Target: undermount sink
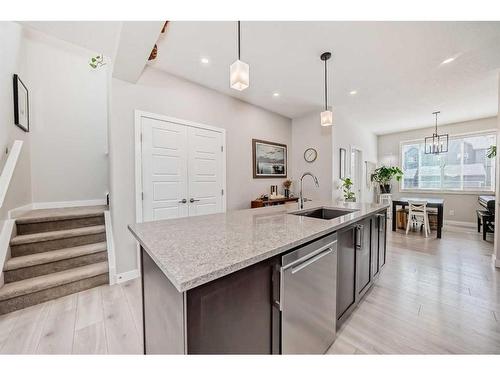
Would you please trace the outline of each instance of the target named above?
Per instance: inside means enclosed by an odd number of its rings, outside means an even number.
[[[327,220],[331,220],[337,218],[341,216],[347,215],[357,211],[359,211],[354,209],[340,209],[320,208],[304,211],[290,213],[294,215],[310,217],[315,218]]]

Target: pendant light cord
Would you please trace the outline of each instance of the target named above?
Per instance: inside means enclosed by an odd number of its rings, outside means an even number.
[[[238,21],[238,60],[240,60],[240,21]]]
[[[325,60],[325,111],[328,110],[327,101],[328,103],[327,86],[327,60]]]

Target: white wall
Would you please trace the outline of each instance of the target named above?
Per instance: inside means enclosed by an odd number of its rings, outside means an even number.
[[[476,221],[476,210],[481,208],[477,202],[478,194],[469,194],[465,193],[453,194],[443,194],[434,192],[424,193],[405,193],[399,191],[399,183],[393,181],[392,190],[395,198],[404,195],[409,195],[417,197],[436,197],[445,199],[444,220],[471,223]],[[389,165],[400,166],[400,142],[405,141],[419,139],[423,139],[433,133],[434,129],[430,128],[420,129],[378,136],[378,157],[380,165]],[[491,118],[481,119],[453,124],[440,126],[439,131],[452,135],[468,133],[476,131],[497,129],[497,117]],[[450,215],[450,210],[454,210],[454,215]]]
[[[96,53],[34,31],[26,30],[23,42],[23,58],[20,65],[23,72],[22,77],[30,92],[30,123],[32,191],[34,202],[48,202],[99,199],[104,199],[108,189],[108,158],[106,154],[107,144],[107,66],[94,70],[88,64],[89,58]]]
[[[500,268],[500,239],[499,230],[496,230],[494,234],[494,249],[493,260],[496,267]],[[496,164],[496,197],[500,196],[500,156],[497,151]],[[500,72],[498,75],[498,91],[499,93],[498,98],[499,102],[497,120],[497,131],[500,131]],[[495,217],[495,227],[500,229],[500,215],[497,214]],[[499,149],[500,143],[500,137],[497,137],[497,150]],[[496,206],[499,207],[500,203],[498,197],[496,200]],[[495,208],[498,213],[500,210]]]
[[[319,188],[316,188],[313,181],[308,177],[304,177],[303,188],[304,197],[315,200],[330,200],[332,196],[332,127],[324,127],[320,126],[320,117],[319,112],[314,112],[292,120],[292,159],[293,169],[291,174],[293,182],[292,189],[298,196],[299,188],[299,180],[302,173],[309,171],[315,175],[319,181]],[[317,159],[312,163],[306,162],[304,158],[304,151],[309,148],[314,148],[318,153]]]
[[[336,117],[336,123],[333,128],[332,136],[333,150],[333,199],[337,200],[342,198],[341,183],[339,176],[340,170],[340,148],[346,149],[347,174],[350,175],[350,155],[351,147],[355,147],[362,150],[362,201],[368,203],[374,202],[374,190],[372,185],[367,186],[366,177],[366,165],[365,161],[369,161],[373,163],[377,163],[377,136],[366,127],[361,124],[355,124],[350,121],[348,115],[337,110]]]
[[[16,23],[8,22],[0,22],[0,171],[3,169],[7,156],[5,152],[7,147],[10,149],[14,140],[20,140],[24,141],[23,147],[3,205],[0,210],[0,221],[6,218],[8,210],[31,203],[31,182],[30,143],[29,133],[26,133],[14,124],[13,95],[13,74],[16,73],[23,77],[23,71],[21,71],[20,62],[22,58],[21,51],[23,42],[22,33],[22,27]]]
[[[249,208],[251,200],[263,193],[268,193],[270,184],[281,184],[283,179],[253,179],[252,170],[252,137],[286,144],[289,146],[288,153],[292,156],[291,143],[291,120],[281,116],[198,85],[147,67],[136,85],[116,79],[112,80],[110,139],[110,164],[111,206],[117,262],[117,272],[122,273],[136,268],[136,251],[135,242],[127,229],[127,225],[135,221],[134,130],[134,110],[138,109],[201,123],[226,129],[227,173],[227,210]],[[289,159],[289,171],[292,167],[292,163]]]

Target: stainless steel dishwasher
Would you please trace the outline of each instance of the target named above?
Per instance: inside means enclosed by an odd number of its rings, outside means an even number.
[[[281,354],[323,354],[335,340],[336,323],[337,234],[334,233],[304,246],[283,256],[280,272],[280,296],[279,307],[281,311]]]

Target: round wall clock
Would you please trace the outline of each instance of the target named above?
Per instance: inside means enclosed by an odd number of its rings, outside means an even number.
[[[305,150],[304,154],[304,158],[306,162],[310,163],[314,162],[317,158],[318,155],[316,150],[313,148],[309,148]]]

